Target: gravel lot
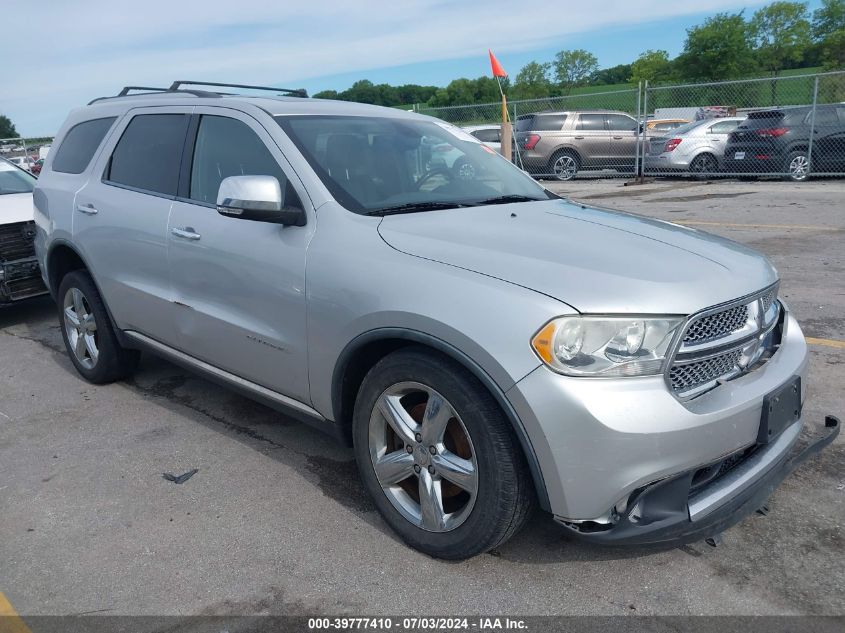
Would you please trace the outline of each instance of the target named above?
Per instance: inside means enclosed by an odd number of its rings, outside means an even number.
[[[382,522],[360,486],[351,452],[312,430],[148,355],[133,381],[94,388],[78,378],[64,352],[53,305],[43,300],[0,311],[0,591],[22,615],[98,612],[112,614],[490,614],[845,614],[839,588],[845,583],[845,475],[843,438],[797,472],[774,494],[769,517],[754,515],[726,533],[718,549],[702,543],[671,550],[604,549],[575,542],[546,515],[537,513],[526,530],[500,550],[459,564],[435,561],[405,548]],[[766,252],[783,275],[782,292],[813,342],[808,420],[819,421],[825,413],[845,414],[845,348],[834,343],[845,340],[845,181],[779,183],[667,181],[627,187],[619,180],[548,183],[549,187],[583,202],[679,222],[738,240]],[[200,472],[182,486],[165,481],[160,473],[193,469]]]

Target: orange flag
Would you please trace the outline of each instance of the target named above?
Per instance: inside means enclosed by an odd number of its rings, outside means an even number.
[[[507,77],[507,74],[490,49],[488,50],[492,71],[493,77]]]

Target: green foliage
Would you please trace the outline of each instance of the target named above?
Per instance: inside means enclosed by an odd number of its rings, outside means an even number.
[[[811,42],[811,30],[806,3],[778,1],[770,4],[754,13],[750,23],[750,30],[756,46],[756,56],[761,66],[776,75],[782,70],[801,62]]]
[[[755,67],[750,29],[742,14],[719,13],[705,20],[704,24],[688,29],[684,49],[676,61],[681,77],[691,80],[708,80],[733,79],[752,73]]]
[[[18,137],[18,134],[13,123],[8,117],[4,115],[0,115],[0,138],[11,138]]]
[[[590,75],[598,70],[598,60],[591,52],[581,49],[559,51],[556,55],[553,64],[555,79],[566,94],[570,93],[572,88],[585,82]]]
[[[509,96],[513,99],[532,99],[550,97],[553,91],[553,86],[549,77],[552,64],[533,61],[525,65],[519,72],[516,77],[511,91]]]
[[[813,41],[821,43],[831,36],[845,31],[845,0],[822,0],[822,6],[813,12],[812,29]]]
[[[483,76],[475,79],[468,79],[464,78],[453,80],[445,88],[437,90],[432,98],[428,100],[428,104],[433,107],[437,107],[462,104],[481,103],[488,103],[497,101],[501,99],[499,85],[495,78]],[[506,78],[502,82],[502,87],[506,88],[509,83]]]
[[[825,70],[837,70],[845,68],[845,29],[841,29],[829,35],[821,45],[821,61]]]
[[[368,80],[358,80],[348,89],[340,92],[333,90],[326,90],[318,92],[312,95],[316,98],[333,99],[387,106],[393,106],[417,103],[426,103],[439,89],[435,86],[422,86],[414,84],[408,84],[397,86],[392,86],[388,84],[374,84]]]
[[[654,82],[669,79],[672,72],[672,65],[667,51],[663,50],[647,50],[638,57],[631,66],[631,72],[630,81],[633,83],[644,81]]]
[[[587,83],[591,85],[606,85],[627,84],[632,74],[632,64],[621,64],[608,68],[598,70],[591,74]]]

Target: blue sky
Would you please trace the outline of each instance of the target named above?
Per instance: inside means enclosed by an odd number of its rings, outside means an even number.
[[[455,77],[489,74],[486,50],[491,47],[512,77],[528,60],[549,61],[560,49],[585,48],[597,56],[602,68],[630,61],[646,49],[665,49],[673,56],[682,49],[686,29],[718,11],[736,11],[744,7],[748,16],[766,0],[745,0],[740,7],[732,0],[701,0],[671,3],[664,0],[604,0],[597,11],[591,3],[568,3],[533,0],[522,9],[511,0],[357,0],[313,0],[307,3],[287,3],[276,0],[251,0],[247,4],[225,0],[150,0],[123,2],[119,0],[40,0],[36,2],[14,0],[3,4],[4,24],[28,25],[27,32],[36,33],[30,45],[4,46],[0,68],[0,113],[8,115],[23,135],[47,135],[55,133],[69,109],[102,95],[113,94],[126,84],[166,85],[176,78],[306,87],[311,94],[323,89],[347,89],[356,79],[366,78],[376,82],[444,85]],[[808,3],[811,11],[821,3],[815,0]]]

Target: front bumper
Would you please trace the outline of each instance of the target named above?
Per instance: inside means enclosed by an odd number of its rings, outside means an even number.
[[[548,492],[550,511],[562,522],[608,521],[614,507],[628,496],[652,484],[688,473],[757,444],[764,397],[796,377],[802,378],[801,402],[805,396],[808,349],[796,320],[787,311],[780,348],[764,365],[684,403],[671,393],[662,376],[617,379],[575,378],[559,375],[541,365],[506,392],[530,439]]]
[[[47,294],[47,289],[43,281],[36,257],[29,257],[22,259],[6,262],[0,262],[0,304],[15,302],[42,295]]]
[[[825,420],[824,433],[796,450],[792,450],[801,431],[802,421],[796,422],[784,431],[777,441],[758,451],[712,485],[691,493],[694,471],[656,483],[643,489],[629,500],[628,508],[610,528],[584,530],[583,526],[561,522],[583,539],[609,545],[677,545],[701,540],[718,534],[764,506],[765,502],[782,481],[806,460],[820,451],[839,435],[841,425],[838,419],[828,415]]]

